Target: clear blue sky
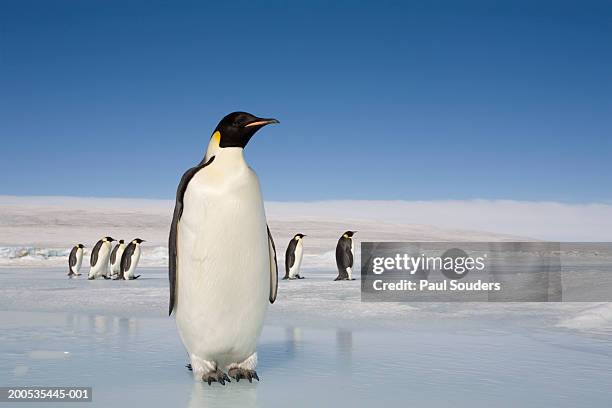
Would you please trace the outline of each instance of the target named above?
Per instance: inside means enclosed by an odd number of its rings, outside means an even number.
[[[247,160],[260,176],[266,200],[371,199],[447,199],[496,198],[577,202],[612,201],[612,6],[611,2],[515,1],[351,2],[325,2],[21,1],[0,1],[0,194],[173,198],[181,173],[201,159],[213,127],[223,115],[237,109],[279,119],[282,124],[262,130],[247,147]]]

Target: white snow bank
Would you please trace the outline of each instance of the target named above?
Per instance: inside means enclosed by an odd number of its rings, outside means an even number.
[[[281,202],[266,202],[269,224],[275,240],[281,269],[287,244],[294,234],[300,232],[308,235],[305,241],[304,268],[323,268],[334,264],[334,250],[338,237],[346,230],[358,230],[356,241],[508,241],[540,239],[579,241],[612,241],[612,204],[572,204],[531,202],[474,200],[470,201],[339,201],[285,203]],[[167,240],[173,204],[170,200],[53,197],[26,197],[0,196],[0,266],[62,266],[66,264],[69,250],[74,244],[81,243],[87,247],[85,255],[88,261],[88,252],[103,235],[129,241],[137,236],[148,241],[143,247],[142,266],[165,266],[167,262]]]
[[[575,330],[584,331],[591,331],[605,333],[612,333],[612,303],[604,303],[591,306],[582,311],[577,313],[573,316],[561,320],[558,326]]]
[[[25,247],[18,246],[14,247],[0,247],[0,267],[35,267],[39,266],[46,267],[54,267],[67,266],[69,255],[71,248],[47,248]],[[161,247],[144,247],[142,253],[139,265],[147,267],[166,266],[168,262],[168,251],[167,247],[159,246]],[[81,270],[87,270],[91,253],[89,248],[84,251],[83,265]]]

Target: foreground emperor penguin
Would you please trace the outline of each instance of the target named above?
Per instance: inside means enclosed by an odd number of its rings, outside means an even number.
[[[283,278],[284,280],[303,279],[299,274],[303,255],[303,239],[306,235],[298,233],[292,239],[289,243],[286,251],[285,258],[285,270],[286,272]]]
[[[352,270],[354,258],[354,243],[352,238],[356,231],[347,231],[339,238],[336,249],[336,260],[338,271],[338,275],[335,280],[355,280],[352,276]]]
[[[130,242],[127,246],[122,255],[120,263],[120,271],[115,280],[132,280],[137,279],[141,275],[135,275],[134,272],[138,264],[141,254],[141,244],[146,241],[139,238],[136,238]]]
[[[255,370],[257,362],[256,345],[262,329],[268,302],[274,303],[277,291],[277,269],[275,248],[267,223],[257,174],[246,164],[243,150],[253,135],[264,126],[279,122],[274,119],[263,119],[244,112],[234,112],[224,117],[213,131],[204,160],[184,174],[178,187],[169,240],[170,315],[174,309],[179,334],[187,350],[193,375],[209,384],[216,381],[224,385],[230,376],[238,381],[242,378],[260,380]]]
[[[107,236],[101,239],[97,242],[92,250],[90,258],[90,263],[91,267],[89,273],[88,279],[91,280],[101,277],[105,279],[110,279],[109,261],[112,243],[115,239]]]
[[[69,271],[67,275],[71,278],[74,276],[81,276],[80,270],[82,263],[83,257],[83,253],[84,245],[80,244],[75,245],[70,252],[69,259]]]
[[[111,276],[118,276],[120,272],[121,261],[122,255],[125,250],[126,246],[125,241],[122,239],[117,242],[117,243],[113,249],[110,256]]]

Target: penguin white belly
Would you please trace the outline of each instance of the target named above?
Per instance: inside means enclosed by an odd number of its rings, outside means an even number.
[[[141,250],[140,245],[136,245],[136,247],[132,256],[129,269],[125,272],[125,279],[133,279],[135,275],[134,273],[140,258],[141,252]]]
[[[109,272],[109,263],[111,248],[111,244],[106,242],[102,244],[102,245],[98,253],[97,261],[95,266],[91,267],[89,274],[89,277],[93,277],[98,278],[103,276],[107,276]]]
[[[220,368],[233,363],[239,363],[250,357],[256,350],[257,341],[261,332],[268,304],[270,279],[269,272],[270,265],[266,219],[257,175],[243,161],[241,151],[217,155],[213,163],[195,175],[189,183],[183,200],[184,208],[178,227],[177,293],[176,320],[180,335],[192,359],[200,359],[216,362]],[[240,153],[240,158],[232,157],[234,153]]]
[[[126,246],[122,245],[117,249],[115,260],[115,262],[111,264],[111,270],[114,275],[118,275],[120,272],[121,259]]]
[[[297,243],[294,254],[295,258],[293,266],[290,268],[289,273],[289,277],[291,278],[295,278],[295,276],[299,274],[299,272],[301,265],[303,254],[303,246],[301,240]]]
[[[346,271],[348,275],[348,279],[350,280],[354,279],[352,277],[352,266],[350,266],[346,268]],[[351,238],[351,253],[353,260],[353,266],[355,261],[354,246],[354,242]]]
[[[79,273],[79,271],[82,265],[83,255],[83,251],[82,249],[78,249],[76,253],[76,264],[72,267],[72,271],[76,274],[78,275]]]

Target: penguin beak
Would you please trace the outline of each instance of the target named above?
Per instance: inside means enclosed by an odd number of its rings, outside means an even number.
[[[271,118],[258,118],[255,120],[243,126],[246,127],[254,127],[254,126],[258,127],[262,127],[271,124],[276,124],[280,123],[277,119]]]

